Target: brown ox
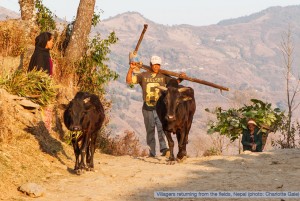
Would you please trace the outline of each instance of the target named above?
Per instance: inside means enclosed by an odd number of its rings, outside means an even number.
[[[196,106],[194,95],[194,90],[189,87],[178,86],[177,80],[173,79],[168,83],[167,87],[156,87],[161,90],[162,94],[158,100],[156,106],[156,110],[159,118],[161,122],[168,141],[169,146],[170,150],[170,164],[174,164],[175,160],[173,150],[174,146],[174,142],[171,135],[172,133],[176,134],[178,145],[179,150],[177,155],[177,159],[181,160],[187,156],[186,145],[188,141],[188,136],[192,123],[194,112],[195,114]]]
[[[78,137],[74,132],[72,135],[72,142],[76,159],[74,171],[75,170],[78,175],[85,169],[90,170],[94,170],[94,163],[93,159],[96,145],[97,133],[101,127],[105,118],[104,109],[99,99],[96,95],[85,92],[78,92],[75,96],[73,100],[69,103],[64,113],[64,122],[67,128],[71,131],[77,132],[81,131],[81,133]],[[86,164],[85,164],[85,156],[86,158]]]

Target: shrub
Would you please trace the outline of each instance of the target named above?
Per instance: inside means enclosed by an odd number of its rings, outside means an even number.
[[[138,156],[146,156],[147,154],[146,150],[141,148],[141,146],[138,138],[136,137],[134,132],[126,130],[123,136],[117,136],[114,138],[110,138],[109,135],[104,135],[100,136],[100,141],[99,139],[100,144],[100,148],[103,153],[109,154],[117,156],[128,155],[137,157]]]
[[[215,147],[210,147],[210,148],[206,150],[203,154],[203,156],[217,156],[223,154]]]
[[[290,128],[290,133],[288,134],[287,132],[289,124],[288,123],[288,118],[284,118],[283,123],[280,128],[281,134],[280,138],[276,140],[272,140],[272,142],[271,142],[273,147],[284,149],[289,148],[299,148],[300,146],[300,124],[298,121],[292,122],[291,121]]]

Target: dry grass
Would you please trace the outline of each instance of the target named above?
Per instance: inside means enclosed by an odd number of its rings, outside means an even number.
[[[11,99],[7,98],[9,95],[6,91],[0,88],[0,142],[3,143],[13,143],[16,138],[22,133],[18,132],[15,132],[16,129],[21,129],[21,130],[25,128],[24,124],[26,125],[28,122],[32,120],[32,116],[31,118],[27,116],[27,113],[18,113],[24,109],[19,105],[12,101]]]
[[[233,155],[238,154],[239,150],[239,143],[237,139],[235,142],[230,142],[230,139],[225,136],[214,133],[216,134],[208,135],[200,135],[192,138],[191,141],[191,147],[190,149],[196,157],[206,156],[221,155]]]
[[[111,138],[107,135],[103,136],[101,136],[100,141],[100,147],[103,153],[109,154],[117,156],[127,155],[136,157],[139,156],[145,156],[148,154],[146,150],[142,148],[138,138],[133,131],[130,131],[126,130],[122,136],[116,136],[115,138]]]
[[[34,35],[29,35],[28,30],[27,22],[24,22],[20,20],[9,20],[5,21],[0,21],[0,59],[1,57],[0,66],[0,76],[5,76],[12,73],[17,69],[22,69],[26,70],[29,62],[30,57],[32,53],[31,50],[34,43]]]
[[[0,143],[7,142],[11,141],[12,137],[12,131],[10,127],[6,126],[5,126],[7,122],[6,123],[7,119],[6,120],[5,115],[6,117],[4,109],[1,106],[0,109]]]
[[[26,34],[24,34],[24,27],[20,26],[20,22],[15,20],[10,20],[8,21],[0,22],[0,55],[5,56],[16,56],[20,55],[26,51],[27,46],[28,42],[32,39],[26,37]]]

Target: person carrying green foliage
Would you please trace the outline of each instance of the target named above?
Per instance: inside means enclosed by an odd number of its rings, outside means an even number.
[[[244,151],[248,150],[254,152],[262,152],[262,134],[255,121],[251,119],[247,122],[247,129],[245,129],[244,128],[242,137],[243,151]]]

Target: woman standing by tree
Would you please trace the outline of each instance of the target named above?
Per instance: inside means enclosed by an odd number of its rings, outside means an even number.
[[[54,38],[52,34],[48,32],[43,32],[35,38],[35,49],[30,61],[28,69],[29,72],[35,68],[38,70],[42,70],[46,71],[51,77],[53,74],[53,65],[52,60],[50,56],[50,51],[53,47],[54,42]],[[51,107],[48,106],[45,110],[45,115],[44,120],[45,126],[48,130],[49,132],[51,131],[52,123],[52,115],[53,111]]]
[[[47,72],[50,76],[53,75],[53,65],[52,60],[50,56],[50,51],[53,47],[54,42],[54,38],[52,34],[48,32],[43,32],[38,36],[36,37],[35,42],[35,49],[30,61],[28,69],[29,72],[35,68],[38,70],[43,70]]]

